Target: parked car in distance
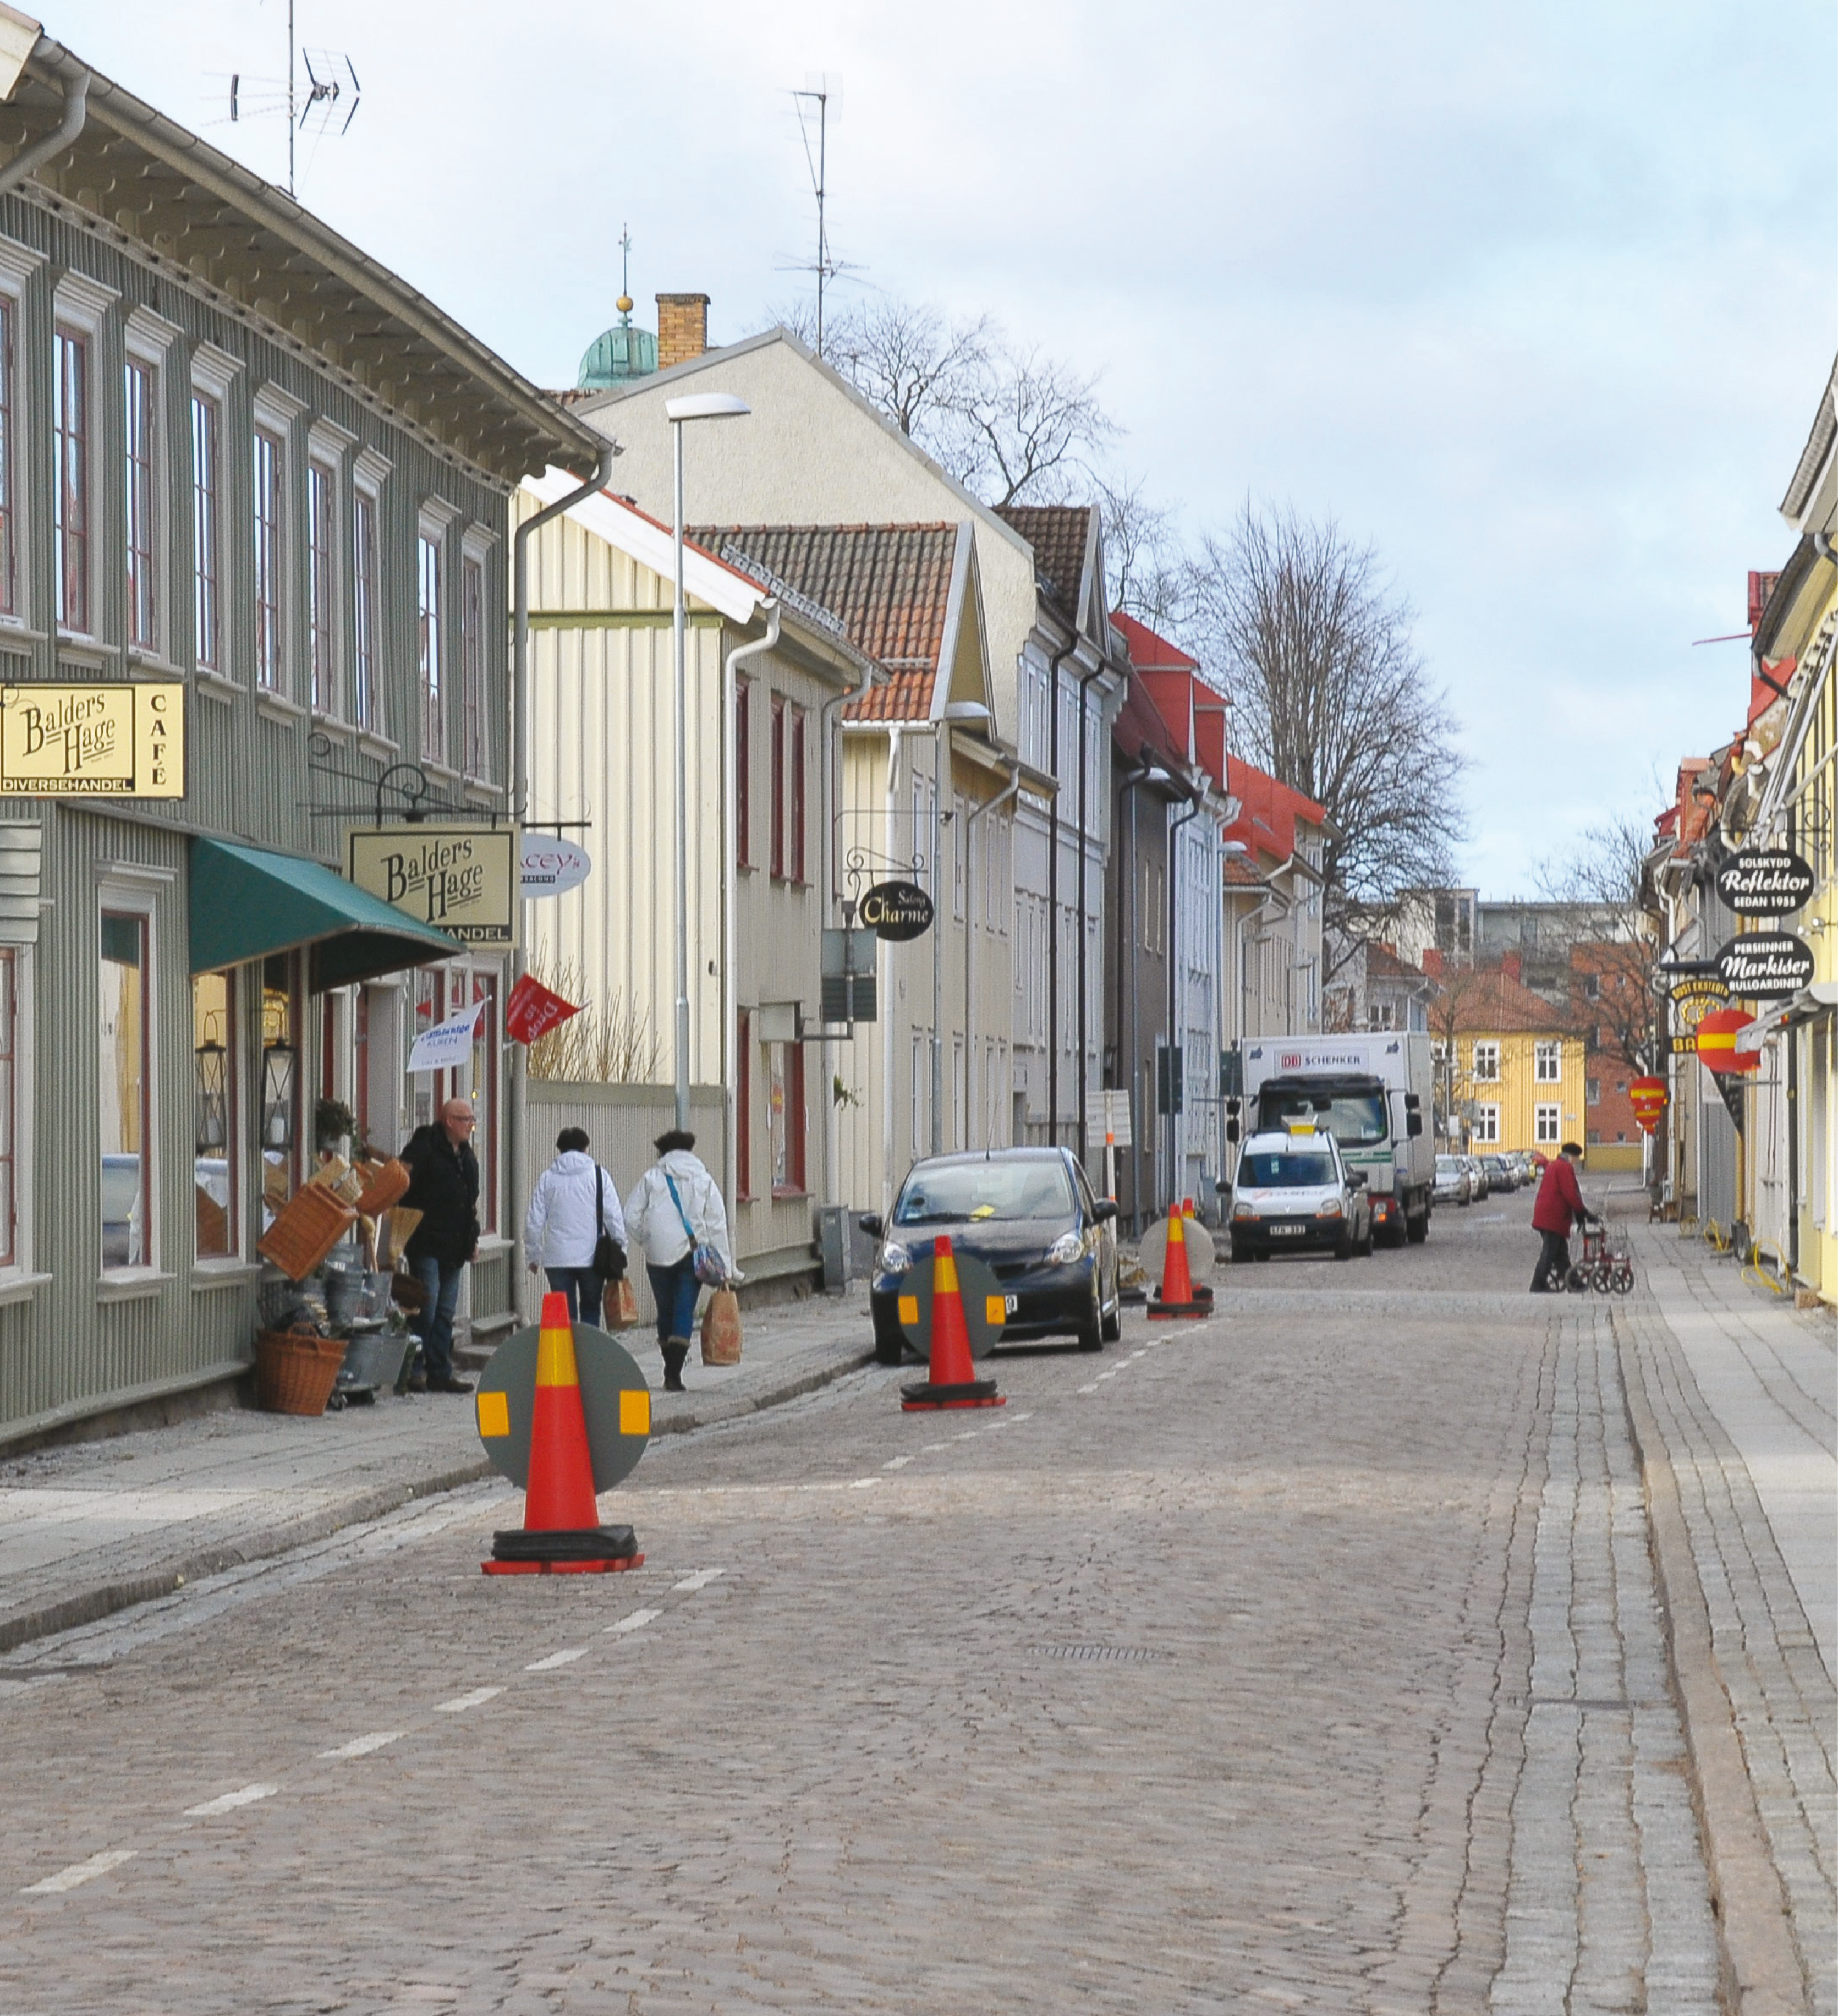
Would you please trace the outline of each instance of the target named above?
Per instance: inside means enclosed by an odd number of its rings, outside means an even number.
[[[1435,1202],[1452,1202],[1466,1207],[1471,1201],[1472,1185],[1463,1158],[1452,1153],[1438,1154],[1436,1158],[1433,1196]]]
[[[1480,1158],[1469,1154],[1462,1157],[1469,1179],[1471,1197],[1476,1201],[1482,1201],[1487,1197],[1491,1191],[1491,1185],[1487,1172]]]
[[[1348,1171],[1333,1133],[1294,1124],[1283,1132],[1254,1132],[1243,1143],[1235,1182],[1229,1229],[1233,1261],[1268,1260],[1274,1251],[1331,1251],[1337,1260],[1373,1251],[1372,1214],[1364,1171]]]
[[[908,1349],[897,1306],[907,1276],[916,1264],[931,1257],[937,1234],[948,1233],[954,1255],[975,1257],[992,1269],[1003,1293],[1008,1315],[998,1341],[1005,1344],[1071,1334],[1083,1350],[1095,1352],[1121,1334],[1114,1201],[1097,1197],[1077,1158],[1063,1147],[996,1150],[923,1159],[911,1166],[887,1221],[876,1212],[858,1217],[860,1227],[880,1240],[869,1295],[877,1358],[883,1365],[901,1363]]]
[[[1482,1165],[1488,1177],[1490,1189],[1497,1189],[1503,1193],[1510,1193],[1520,1186],[1515,1163],[1504,1154],[1492,1154],[1481,1157]]]

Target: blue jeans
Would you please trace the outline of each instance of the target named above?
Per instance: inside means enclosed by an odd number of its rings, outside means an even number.
[[[687,1342],[692,1338],[696,1305],[700,1287],[693,1269],[692,1253],[686,1253],[677,1263],[662,1268],[647,1263],[646,1272],[656,1307],[656,1330],[660,1345],[673,1340]]]
[[[446,1263],[431,1255],[424,1255],[411,1260],[412,1272],[426,1292],[426,1305],[412,1325],[421,1342],[426,1376],[430,1382],[451,1378],[453,1372],[451,1354],[452,1333],[463,1263]]]
[[[601,1327],[603,1283],[592,1267],[545,1267],[545,1270],[550,1291],[565,1294],[571,1320],[598,1328]]]

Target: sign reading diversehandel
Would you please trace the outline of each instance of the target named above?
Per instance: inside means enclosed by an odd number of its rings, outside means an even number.
[[[181,682],[113,681],[74,685],[36,682],[0,686],[0,795],[183,799],[185,795],[185,688]]]
[[[469,945],[508,948],[516,944],[520,905],[519,835],[513,827],[409,824],[379,830],[356,830],[347,833],[347,873],[351,883],[401,910]]]

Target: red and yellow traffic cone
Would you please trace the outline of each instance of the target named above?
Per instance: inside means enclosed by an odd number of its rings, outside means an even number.
[[[940,1233],[935,1241],[933,1251],[929,1376],[926,1383],[902,1388],[902,1411],[921,1411],[993,1406],[1005,1404],[995,1381],[976,1379],[960,1286],[949,1236]]]
[[[494,1558],[481,1565],[487,1574],[604,1573],[631,1568],[642,1562],[630,1527],[601,1527],[571,1326],[565,1294],[545,1294],[537,1354],[523,1529],[495,1534]]]
[[[1171,1209],[1168,1217],[1163,1277],[1157,1294],[1149,1304],[1146,1312],[1150,1319],[1176,1317],[1202,1317],[1210,1314],[1212,1298],[1210,1287],[1197,1290],[1192,1280],[1187,1253],[1185,1222],[1192,1213],[1192,1200],[1185,1200],[1181,1208]]]

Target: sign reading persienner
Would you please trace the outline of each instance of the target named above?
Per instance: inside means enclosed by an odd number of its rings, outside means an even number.
[[[513,828],[412,824],[379,830],[355,830],[347,834],[347,873],[353,884],[401,910],[468,945],[508,948],[516,942],[520,880],[517,831]]]
[[[182,683],[134,681],[68,685],[34,682],[0,686],[0,794],[48,797],[85,796],[182,799],[185,795],[185,690]]]

